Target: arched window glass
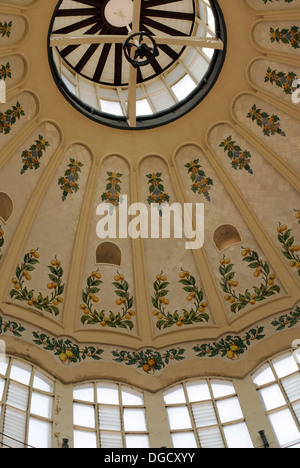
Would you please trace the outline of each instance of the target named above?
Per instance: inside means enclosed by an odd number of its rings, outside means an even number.
[[[235,389],[231,381],[215,379],[203,379],[201,380],[184,382],[164,392],[164,399],[168,416],[172,439],[174,448],[253,448],[253,444],[243,415]]]
[[[53,380],[30,364],[24,361],[9,357],[0,360],[0,448],[26,448],[29,446],[37,448],[51,448],[52,430],[52,419],[54,383]]]
[[[290,352],[285,353],[269,361],[252,375],[253,381],[257,388],[258,393],[266,413],[277,438],[280,447],[295,447],[300,448],[300,350],[294,353]]]
[[[74,402],[73,407],[74,439],[74,448],[149,448],[149,439],[143,393],[131,388],[117,383],[103,382],[92,382],[74,386],[73,395]]]

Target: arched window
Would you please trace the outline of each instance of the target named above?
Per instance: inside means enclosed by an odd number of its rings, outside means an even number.
[[[253,444],[248,431],[235,389],[231,381],[215,379],[200,379],[202,380],[184,382],[164,392],[164,399],[168,416],[172,439],[174,448],[253,448]]]
[[[225,225],[220,226],[215,230],[214,234],[213,239],[216,246],[220,252],[228,248],[241,242],[241,237],[238,231],[234,226],[227,224]]]
[[[257,388],[258,393],[266,413],[277,438],[280,447],[287,447],[291,446],[300,448],[300,350],[294,353],[291,352],[285,353],[269,361],[252,375],[253,381]]]
[[[10,357],[6,357],[0,360],[0,448],[25,448],[29,446],[37,448],[51,448],[54,381],[42,372],[30,364],[24,361]]]
[[[2,192],[0,192],[0,217],[5,223],[8,221],[12,214],[13,210],[13,204],[11,199],[6,193]]]
[[[149,438],[147,429],[146,414],[143,393],[131,388],[117,383],[101,382],[93,382],[74,386],[73,392],[74,438],[74,448],[149,448]]]
[[[96,254],[96,263],[102,263],[115,265],[120,266],[121,264],[121,251],[118,246],[110,242],[103,242],[97,247]]]

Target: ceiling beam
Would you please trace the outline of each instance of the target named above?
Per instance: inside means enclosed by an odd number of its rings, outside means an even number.
[[[127,120],[130,127],[136,127],[136,97],[137,75],[137,69],[130,65],[129,74],[128,96],[127,113]],[[141,7],[142,0],[134,0],[133,11],[132,34],[139,32],[140,25]],[[127,38],[125,36],[124,43]],[[131,52],[133,55],[133,50]]]
[[[82,35],[78,36],[64,35],[59,35],[53,34],[50,39],[50,47],[65,47],[71,45],[91,44],[114,43],[124,43],[128,37],[123,35]],[[153,36],[153,38],[158,45],[174,45],[209,48],[219,50],[224,50],[224,43],[219,39],[203,37],[185,36]],[[149,40],[145,35],[144,41]]]

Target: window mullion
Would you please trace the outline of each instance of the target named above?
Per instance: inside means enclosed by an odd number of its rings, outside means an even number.
[[[214,397],[214,396],[210,379],[207,379],[208,386],[211,397],[211,399],[214,409],[218,425],[218,427],[220,431],[223,443],[224,443],[225,448],[228,448],[228,446],[223,428],[223,425],[220,419],[218,410],[215,398]]]

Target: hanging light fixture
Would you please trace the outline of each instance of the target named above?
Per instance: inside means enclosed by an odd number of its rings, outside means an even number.
[[[150,64],[159,54],[156,42],[151,35],[144,32],[139,32],[130,35],[126,40],[123,45],[123,50],[126,58],[131,65],[136,68]],[[149,45],[149,41],[144,41],[145,37],[150,40],[150,47]]]

